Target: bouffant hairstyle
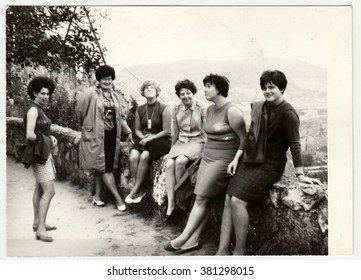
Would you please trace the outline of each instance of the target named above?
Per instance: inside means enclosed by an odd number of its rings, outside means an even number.
[[[40,92],[42,88],[47,88],[49,91],[49,95],[51,96],[55,88],[55,83],[49,78],[45,76],[36,76],[38,77],[34,77],[30,82],[27,88],[27,92],[31,99],[34,100],[35,98],[34,93],[38,93]]]
[[[108,65],[102,65],[97,68],[95,73],[96,79],[99,83],[102,78],[111,76],[112,80],[116,79],[115,78],[115,72],[114,68]]]
[[[222,96],[227,97],[228,95],[230,81],[224,76],[216,74],[208,74],[203,80],[203,84],[205,85],[208,83],[213,84]]]
[[[175,86],[176,95],[179,97],[181,88],[182,89],[186,89],[190,90],[193,94],[195,94],[197,93],[197,89],[194,83],[191,81],[187,79],[185,79],[177,82]]]
[[[161,90],[160,85],[158,81],[151,79],[149,79],[144,81],[141,87],[141,94],[144,98],[144,90],[149,86],[154,86],[156,90],[157,94],[156,96],[158,97],[160,92],[161,92]]]
[[[271,83],[277,86],[282,93],[283,95],[284,89],[285,91],[287,85],[287,81],[286,77],[283,72],[282,72],[278,70],[267,70],[263,72],[260,78],[260,86],[262,90],[264,90],[266,85],[266,84]]]

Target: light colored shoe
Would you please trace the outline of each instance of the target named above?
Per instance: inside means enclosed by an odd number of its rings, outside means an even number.
[[[143,195],[140,196],[132,200],[133,203],[139,203],[143,200],[142,199],[146,194],[144,191]]]
[[[100,207],[106,206],[105,205],[105,203],[99,200],[97,200],[93,195],[92,203],[97,206]]]
[[[116,203],[117,209],[118,210],[122,212],[126,211],[127,208],[125,203],[121,204],[123,205],[118,205],[118,203]]]
[[[128,195],[125,199],[125,202],[128,204],[132,204],[133,203],[133,199],[129,196],[131,195],[129,193]]]

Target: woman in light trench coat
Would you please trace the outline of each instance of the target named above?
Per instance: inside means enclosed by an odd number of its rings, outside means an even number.
[[[121,99],[113,89],[113,81],[115,78],[115,69],[107,65],[102,65],[96,71],[96,78],[99,83],[96,87],[88,88],[80,97],[77,104],[76,112],[82,127],[81,130],[81,139],[79,145],[79,153],[80,165],[83,170],[94,174],[95,180],[95,193],[92,201],[94,205],[101,206],[105,205],[100,198],[101,190],[104,182],[116,199],[116,203],[118,211],[125,211],[126,207],[124,202],[117,190],[113,171],[117,169],[119,165],[120,142],[122,138],[132,142],[132,134],[130,129],[125,120],[124,108]]]

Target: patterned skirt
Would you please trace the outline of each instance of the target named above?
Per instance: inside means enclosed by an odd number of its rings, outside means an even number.
[[[32,164],[32,167],[33,173],[37,183],[45,183],[55,179],[55,172],[56,174],[55,166],[53,160],[52,155],[50,154],[48,159],[44,165],[36,163]]]
[[[251,203],[263,197],[267,192],[274,184],[280,180],[283,174],[285,165],[275,161],[269,161],[269,160],[264,163],[245,163],[241,161],[238,166],[235,175],[230,179],[229,184],[227,191],[228,195],[237,197],[237,198],[249,203]]]

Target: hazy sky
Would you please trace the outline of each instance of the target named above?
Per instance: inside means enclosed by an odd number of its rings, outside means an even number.
[[[107,11],[109,20],[97,19],[102,47],[107,47],[106,62],[119,68],[131,65],[188,59],[239,60],[246,58],[261,60],[268,58],[294,58],[312,63],[325,68],[336,50],[333,48],[344,42],[337,42],[337,32],[349,23],[344,18],[351,13],[351,9],[346,7],[209,7],[130,7],[111,6],[107,7],[91,7],[100,11]]]

